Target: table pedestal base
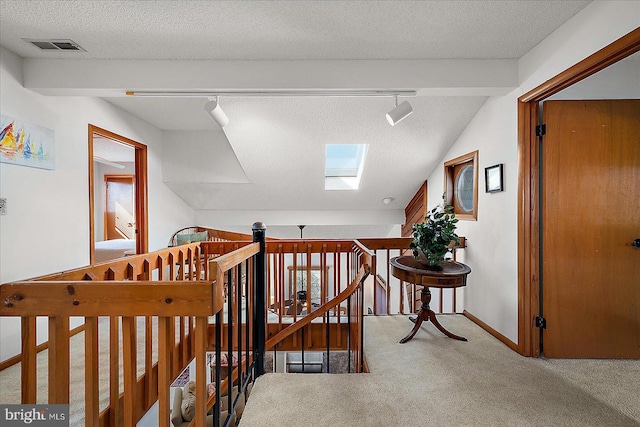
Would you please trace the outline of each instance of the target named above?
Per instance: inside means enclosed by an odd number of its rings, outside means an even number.
[[[431,321],[437,329],[447,336],[456,340],[467,341],[467,339],[463,337],[454,334],[445,329],[438,321],[434,312],[430,309],[431,293],[428,287],[426,285],[421,292],[421,298],[422,306],[416,318],[410,320],[416,322],[410,333],[399,341],[399,343],[405,343],[412,339],[418,331],[423,321]]]

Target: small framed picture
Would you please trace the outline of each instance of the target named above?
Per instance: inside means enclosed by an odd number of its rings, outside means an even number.
[[[503,179],[503,163],[489,167],[485,168],[485,176],[486,192],[488,193],[499,192],[504,190]]]

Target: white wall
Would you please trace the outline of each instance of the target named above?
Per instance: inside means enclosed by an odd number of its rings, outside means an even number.
[[[22,59],[2,48],[0,52],[0,85],[2,92],[0,107],[2,114],[55,130],[55,170],[44,170],[2,163],[0,167],[0,197],[7,198],[8,214],[0,217],[0,284],[84,266],[89,263],[88,142],[88,124],[93,124],[144,144],[148,146],[149,202],[149,249],[153,250],[165,247],[172,232],[194,221],[194,211],[162,183],[162,131],[100,99],[73,97],[46,97],[22,88]],[[0,318],[0,361],[19,353],[20,345],[20,318]]]
[[[457,234],[466,237],[468,246],[463,252],[465,261],[472,269],[465,292],[465,309],[478,317],[517,343],[517,135],[516,130],[517,112],[515,100],[520,93],[515,93],[508,96],[489,99],[463,132],[443,160],[449,160],[478,149],[478,221],[459,220]],[[484,168],[504,162],[505,191],[497,193],[484,193]],[[428,178],[429,209],[442,202],[440,197],[444,187],[444,164]]]
[[[571,100],[594,99],[640,99],[640,60],[622,60],[595,74],[567,88],[548,98],[548,100]]]
[[[489,98],[443,159],[441,164],[428,178],[429,209],[440,202],[439,196],[443,190],[443,162],[472,151],[479,150],[479,168],[478,221],[459,221],[458,234],[468,238],[468,247],[464,252],[465,261],[472,269],[465,292],[465,304],[468,311],[514,342],[518,343],[517,244],[517,174],[518,170],[517,135],[517,98],[521,95],[631,31],[640,26],[640,2],[596,1],[589,5],[523,57],[520,61],[520,87],[506,96]],[[484,192],[484,168],[499,163],[505,163],[505,192],[489,194]]]
[[[248,183],[247,178],[223,130],[214,131],[164,131],[164,148],[163,179],[165,183],[179,182],[184,183]]]

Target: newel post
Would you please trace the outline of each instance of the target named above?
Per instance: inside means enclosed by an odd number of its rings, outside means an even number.
[[[266,225],[261,222],[257,222],[252,225],[253,237],[253,242],[260,242],[260,252],[254,256],[254,290],[255,300],[253,306],[253,328],[254,332],[253,339],[253,352],[255,364],[255,378],[265,374],[264,361],[266,337],[266,292],[265,281],[266,275],[265,252],[265,247]]]

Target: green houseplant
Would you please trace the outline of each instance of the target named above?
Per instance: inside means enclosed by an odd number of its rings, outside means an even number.
[[[459,245],[460,241],[455,231],[458,220],[453,212],[453,207],[445,202],[443,194],[443,203],[439,205],[427,212],[424,222],[412,225],[412,234],[413,240],[410,245],[410,249],[412,249],[414,257],[430,268],[435,269],[441,268],[441,265],[444,260],[447,253],[451,252],[454,245]]]

